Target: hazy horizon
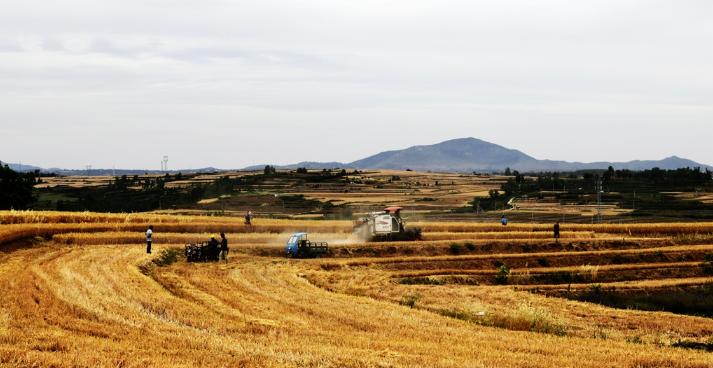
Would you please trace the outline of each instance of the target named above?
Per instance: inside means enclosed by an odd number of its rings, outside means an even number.
[[[304,1],[300,3],[280,1],[105,1],[72,0],[53,3],[31,0],[5,4],[0,17],[0,160],[50,168],[159,169],[162,156],[169,155],[169,169],[212,167],[229,169],[267,163],[282,165],[306,161],[350,162],[383,151],[430,144],[456,138],[473,137],[521,151],[536,158],[579,162],[655,160],[675,155],[713,166],[711,139],[713,135],[713,47],[713,8],[713,3],[701,0],[568,2],[563,0],[523,1]]]
[[[286,166],[300,163],[305,161],[283,162],[285,163],[268,162],[256,163],[239,167],[217,167],[210,165],[202,167],[168,167],[170,171],[185,169],[201,169],[211,167],[218,169],[225,170],[242,169],[253,166],[271,165]],[[689,159],[691,158],[673,154],[665,157],[649,158],[643,158],[621,161],[608,161],[604,160],[588,161],[575,161],[582,163],[607,162],[616,163],[624,163],[641,160],[648,161],[656,161],[676,156],[680,158]],[[92,166],[92,170],[107,170],[111,169],[122,170],[159,170],[158,168],[148,167],[96,167]],[[47,169],[53,168],[84,171],[86,167],[76,168],[49,166],[41,166],[42,168]],[[356,160],[345,161],[329,160],[311,160],[308,162],[321,162],[325,163],[332,162],[338,162],[344,164],[348,164]],[[404,149],[412,146],[371,153],[358,158],[361,159],[383,152]],[[31,166],[37,166],[32,163],[22,162],[13,162],[0,160],[4,164],[10,163],[13,164],[19,164]],[[535,157],[535,159],[574,162],[573,161],[555,158],[541,158]],[[712,166],[706,162],[693,160],[700,164]],[[475,138],[477,137],[462,137],[452,139]],[[517,148],[509,147],[505,148],[518,150]],[[435,142],[435,144],[443,142]],[[522,153],[528,154],[526,151]]]

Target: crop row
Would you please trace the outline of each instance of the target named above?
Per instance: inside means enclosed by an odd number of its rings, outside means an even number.
[[[213,225],[233,228],[243,226],[241,217],[221,217],[154,214],[115,214],[84,212],[26,211],[0,211],[0,224],[75,223],[91,223],[134,224],[140,227],[150,224],[165,226],[172,225],[177,226],[182,225],[188,228],[193,224]],[[637,235],[664,234],[706,234],[713,233],[713,222],[701,222],[697,223],[651,223],[629,224],[578,224],[562,223],[561,228],[563,234],[573,232],[586,232]],[[497,223],[451,222],[412,222],[411,227],[419,227],[426,233],[482,233],[535,232],[552,233],[552,224],[512,223],[505,227]],[[256,226],[263,226],[275,231],[294,229],[330,229],[334,232],[351,232],[352,221],[300,220],[278,219],[265,219],[259,218],[255,220]]]
[[[485,231],[481,232],[428,232],[423,235],[424,240],[460,240],[483,239],[553,239],[553,233],[544,231],[509,231],[505,232],[501,231]],[[589,239],[594,238],[598,235],[591,231],[564,231],[559,234],[562,239]]]
[[[651,223],[629,224],[561,224],[561,231],[573,231],[577,232],[586,231],[590,231],[598,233],[609,233],[635,235],[668,234],[688,234],[713,233],[713,223],[709,222],[701,222],[699,223]],[[460,222],[422,222],[412,224],[413,226],[421,228],[425,233],[434,232],[464,233],[487,232],[510,232],[514,231],[523,232],[553,232],[553,224],[516,224],[512,223],[506,226],[495,224]]]
[[[308,222],[304,224],[257,224],[250,226],[234,223],[202,222],[193,222],[189,223],[169,223],[159,224],[154,227],[157,236],[161,233],[217,233],[221,232],[232,233],[258,233],[287,234],[299,231],[330,233],[340,232],[342,230],[327,222]],[[36,236],[49,237],[56,234],[71,232],[104,232],[108,231],[119,232],[135,232],[139,237],[145,231],[148,225],[139,223],[89,223],[36,223],[0,225],[0,244]]]
[[[0,225],[15,224],[83,224],[94,223],[115,224],[136,225],[140,227],[145,227],[151,224],[155,226],[174,226],[183,225],[188,227],[193,224],[214,225],[228,227],[244,227],[244,219],[240,217],[223,217],[153,214],[142,213],[138,214],[131,213],[113,214],[107,213],[40,211],[0,211]],[[347,230],[351,231],[352,221],[302,220],[258,218],[254,220],[254,226],[262,226],[276,229],[299,228],[311,228],[316,227],[337,229],[341,232]]]
[[[91,232],[67,233],[54,235],[53,239],[56,243],[70,245],[104,245],[131,244],[142,243],[145,239],[143,232],[130,232],[122,231],[116,232],[112,231],[110,232]],[[227,233],[226,236],[231,244],[284,244],[291,234],[287,233],[273,233],[258,232],[254,233]],[[217,234],[208,232],[182,233],[168,233],[162,232],[154,234],[153,239],[154,244],[176,244],[208,241],[212,235],[217,237]],[[333,233],[315,233],[321,239],[334,239],[343,238],[345,234]]]
[[[605,283],[598,283],[595,285],[583,283],[577,284],[561,284],[539,285],[525,285],[517,286],[518,290],[554,291],[555,290],[574,290],[593,289],[593,288],[605,290],[621,290],[625,289],[648,290],[666,288],[704,285],[713,283],[713,277],[709,276],[702,276],[698,277],[677,277],[661,279],[647,279],[624,281],[620,281]]]
[[[540,259],[546,259],[551,265],[562,264],[599,264],[622,263],[659,262],[668,261],[672,258],[678,261],[702,261],[705,255],[713,251],[713,245],[681,245],[677,246],[658,247],[637,249],[613,249],[582,251],[565,251],[518,253],[481,254],[453,256],[426,256],[375,258],[358,258],[346,260],[335,260],[323,261],[327,265],[336,267],[345,266],[353,267],[364,266],[377,266],[387,269],[400,269],[404,270],[417,269],[468,268],[482,268],[489,264],[512,264],[512,267],[524,267],[526,262],[533,266]]]
[[[645,247],[660,246],[668,242],[667,238],[632,238],[624,239],[614,236],[578,239],[574,242],[566,242],[556,243],[549,239],[529,238],[490,239],[486,237],[464,241],[442,240],[429,240],[410,242],[363,242],[356,235],[340,233],[310,233],[310,239],[318,241],[327,241],[335,251],[334,256],[352,256],[360,254],[378,253],[383,256],[392,253],[404,253],[414,255],[431,255],[435,253],[468,254],[506,252],[531,252],[545,249],[556,250],[562,249],[579,250],[639,248]],[[53,239],[60,244],[92,245],[105,244],[134,244],[143,242],[144,236],[143,231],[115,231],[91,232],[91,227],[82,232],[61,233],[54,235]],[[285,243],[291,234],[290,232],[273,233],[265,232],[256,232],[252,233],[226,233],[231,244],[276,244],[280,245]],[[155,232],[153,241],[157,244],[175,244],[191,242],[207,241],[216,232]]]
[[[554,267],[541,267],[510,269],[505,273],[495,268],[488,269],[468,270],[446,269],[442,270],[402,272],[391,275],[394,279],[403,284],[458,284],[479,285],[496,283],[516,285],[555,284],[568,284],[614,282],[638,280],[645,279],[649,280],[658,279],[699,277],[711,276],[710,269],[700,262],[662,262],[658,263],[647,263],[620,265],[592,265],[588,264],[576,266]]]
[[[537,267],[515,268],[508,269],[512,274],[535,273],[549,273],[566,272],[591,273],[595,270],[599,272],[641,270],[653,269],[672,268],[695,267],[701,264],[701,262],[655,262],[653,263],[621,264],[597,265],[586,265],[555,267]],[[410,271],[398,271],[393,273],[390,277],[397,278],[432,276],[465,275],[493,275],[499,272],[497,268],[477,269],[444,268],[444,269]]]

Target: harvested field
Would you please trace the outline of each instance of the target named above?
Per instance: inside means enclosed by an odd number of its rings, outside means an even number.
[[[549,238],[550,224],[515,224],[506,227],[483,224],[423,222],[423,242],[364,243],[352,238],[349,221],[276,220],[256,219],[254,226],[246,226],[235,218],[143,214],[137,215],[0,211],[0,282],[4,291],[0,297],[0,366],[113,366],[136,367],[162,366],[325,367],[521,367],[525,360],[528,367],[713,367],[710,353],[676,346],[707,346],[713,333],[713,319],[658,311],[625,310],[567,299],[567,293],[595,290],[642,291],[675,290],[713,284],[708,262],[713,251],[713,223],[564,225],[559,243]],[[174,263],[154,262],[164,251],[226,231],[231,243],[230,263],[191,264],[180,258]],[[313,240],[330,241],[331,254],[328,258],[293,260],[283,257],[283,244],[293,231],[309,231]],[[149,222],[156,226],[154,255],[145,254],[142,233]]]

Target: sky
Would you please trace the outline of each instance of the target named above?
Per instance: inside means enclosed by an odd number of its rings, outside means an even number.
[[[153,0],[91,1],[0,0],[0,160],[52,168],[124,168],[159,169],[162,156],[169,155],[169,169],[208,167],[237,168],[263,163],[286,164],[302,161],[352,161],[383,151],[472,136],[519,150],[538,158],[588,162],[662,158],[674,155],[713,165],[713,1],[704,0],[600,0],[594,1],[534,0],[358,0],[244,0]]]

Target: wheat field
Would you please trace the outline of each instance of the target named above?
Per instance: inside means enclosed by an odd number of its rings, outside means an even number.
[[[0,365],[11,367],[582,367],[713,367],[713,353],[675,347],[676,341],[708,342],[713,334],[713,319],[667,313],[616,309],[549,296],[532,289],[557,291],[566,288],[611,287],[655,290],[674,285],[704,285],[713,281],[700,267],[705,255],[713,251],[710,239],[713,223],[682,224],[564,225],[560,244],[548,239],[550,224],[516,224],[506,227],[465,223],[421,223],[425,240],[411,243],[365,243],[350,236],[351,222],[257,219],[251,228],[232,218],[141,214],[109,214],[0,211]],[[229,263],[159,262],[167,249],[179,249],[187,242],[201,241],[217,231],[225,231],[232,243]],[[282,245],[292,231],[310,231],[312,240],[330,240],[331,256],[319,259],[291,260],[282,255]],[[507,263],[512,270],[507,285],[493,283],[494,261]],[[146,255],[142,233],[150,222],[155,226],[155,253]],[[556,282],[552,275],[573,275],[568,284]]]

